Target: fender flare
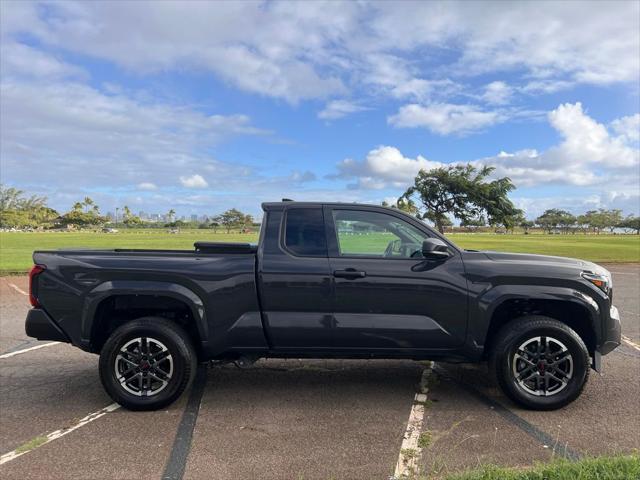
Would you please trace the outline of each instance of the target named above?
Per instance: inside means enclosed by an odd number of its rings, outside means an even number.
[[[187,305],[192,313],[201,342],[204,346],[208,341],[209,334],[204,303],[201,297],[190,289],[182,285],[170,282],[154,281],[114,280],[104,282],[97,286],[87,293],[84,299],[81,315],[81,341],[85,346],[90,347],[92,332],[94,328],[96,311],[101,302],[111,297],[122,295],[157,296],[169,297],[181,301]]]
[[[492,318],[497,308],[505,302],[513,299],[534,300],[548,300],[566,302],[578,305],[586,309],[589,315],[589,326],[595,334],[596,341],[600,341],[602,333],[599,327],[600,307],[594,299],[578,290],[568,287],[536,285],[500,285],[488,290],[477,299],[478,305],[478,318],[470,323],[470,327],[475,330],[471,336],[476,339],[482,339],[482,343],[485,344]]]

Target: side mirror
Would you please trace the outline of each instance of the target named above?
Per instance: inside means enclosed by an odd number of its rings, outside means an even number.
[[[425,258],[438,259],[443,259],[449,257],[450,255],[447,244],[441,240],[437,238],[429,238],[424,240],[422,246],[422,254]]]

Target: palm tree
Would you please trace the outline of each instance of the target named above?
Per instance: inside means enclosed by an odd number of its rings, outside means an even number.
[[[173,221],[173,217],[174,217],[176,212],[175,211],[174,209],[170,209],[167,215],[169,220],[169,223],[172,223]]]
[[[94,206],[94,202],[89,196],[85,197],[84,202],[83,202],[87,212],[89,211],[90,207]]]

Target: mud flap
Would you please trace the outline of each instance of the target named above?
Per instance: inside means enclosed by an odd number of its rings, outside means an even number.
[[[600,352],[596,350],[593,355],[591,368],[593,369],[600,374],[602,374],[602,356]]]

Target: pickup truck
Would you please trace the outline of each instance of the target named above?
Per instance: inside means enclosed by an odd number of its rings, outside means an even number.
[[[592,369],[601,370],[601,357],[620,345],[621,329],[618,311],[612,304],[613,288],[610,272],[594,263],[560,257],[463,250],[416,218],[397,209],[368,205],[282,201],[262,204],[264,214],[258,245],[196,242],[194,250],[145,250],[135,249],[36,251],[30,277],[30,309],[26,321],[26,334],[41,340],[68,342],[88,352],[100,354],[99,373],[103,386],[113,399],[129,409],[146,410],[164,407],[178,398],[193,379],[198,361],[233,361],[246,365],[262,357],[296,358],[398,358],[452,362],[489,362],[500,386],[512,400],[528,408],[546,410],[558,408],[578,398]]]

